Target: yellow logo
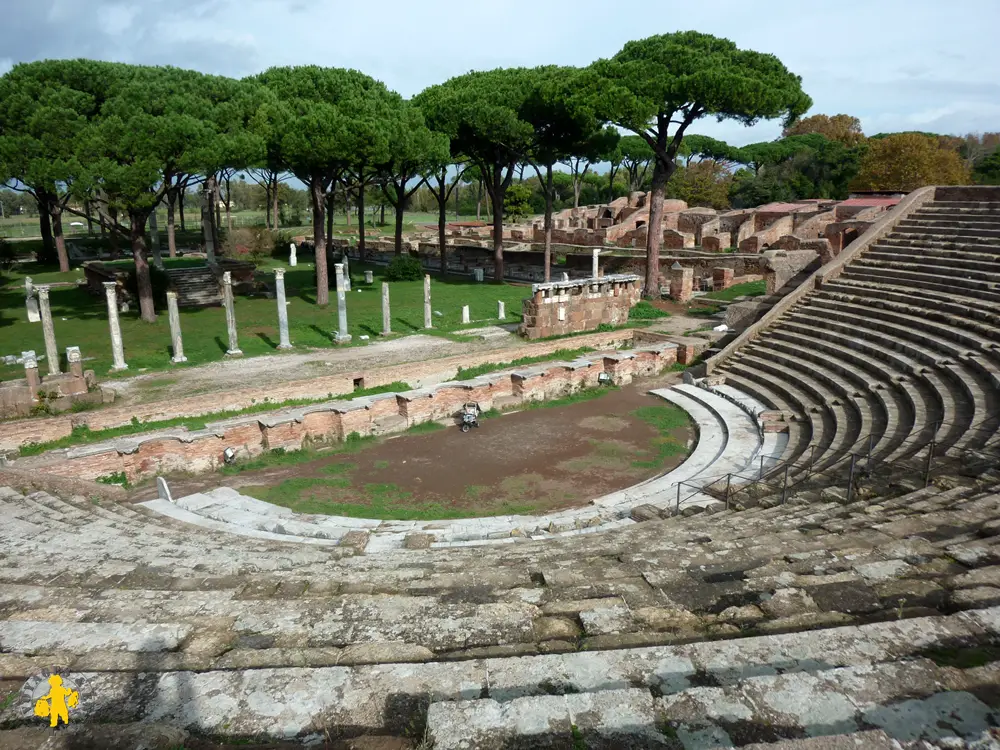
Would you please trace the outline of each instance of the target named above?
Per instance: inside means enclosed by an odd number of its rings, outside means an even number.
[[[70,720],[70,713],[79,707],[79,690],[75,681],[50,670],[30,678],[21,689],[20,702],[24,713],[48,720],[50,727],[57,728],[60,724],[67,725]]]

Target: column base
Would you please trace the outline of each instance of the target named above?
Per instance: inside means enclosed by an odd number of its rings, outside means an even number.
[[[394,335],[395,334],[391,331],[382,331],[377,334],[381,337],[386,337]]]
[[[291,344],[279,344],[277,347],[278,350],[290,350],[294,348]]]
[[[238,349],[232,349],[226,351],[226,356],[231,357],[238,357],[243,356],[243,352]]]
[[[348,334],[344,335],[340,335],[339,333],[335,334],[333,340],[336,345],[345,345],[349,344],[352,340],[352,336]]]
[[[129,369],[127,364],[123,364],[122,366],[118,367],[114,366],[110,368],[109,372],[119,372],[124,371]]]
[[[182,356],[183,357],[175,357],[171,359],[171,362],[175,364],[184,363],[188,361],[187,358]]]

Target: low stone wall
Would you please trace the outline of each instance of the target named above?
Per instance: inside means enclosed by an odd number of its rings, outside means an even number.
[[[576,281],[537,284],[532,287],[532,298],[524,300],[520,333],[529,339],[545,338],[551,336],[582,332],[596,329],[601,325],[622,325],[627,322],[630,309],[639,301],[641,290],[638,275],[612,275]]]
[[[16,451],[22,444],[48,442],[70,435],[74,425],[86,426],[94,431],[127,425],[134,418],[146,422],[197,416],[225,411],[238,411],[265,401],[279,402],[295,399],[321,399],[333,394],[346,394],[354,390],[356,380],[362,377],[364,388],[376,387],[395,382],[411,382],[442,373],[489,363],[508,362],[525,357],[544,356],[559,349],[588,347],[597,349],[629,345],[633,340],[633,330],[594,333],[573,338],[572,341],[560,340],[494,350],[482,353],[441,358],[294,381],[278,385],[221,391],[182,399],[109,408],[66,416],[37,418],[5,422],[0,430],[0,451]]]
[[[465,402],[476,401],[483,410],[512,407],[524,402],[550,399],[599,385],[600,374],[606,373],[617,386],[630,383],[634,377],[656,375],[677,362],[677,345],[664,342],[633,350],[589,355],[570,362],[556,362],[484,375],[468,381],[445,382],[434,387],[286,409],[209,424],[204,430],[190,431],[182,428],[132,436],[92,445],[58,451],[21,462],[39,472],[81,481],[123,472],[131,482],[169,471],[202,472],[214,470],[223,464],[223,452],[230,447],[243,459],[274,449],[297,450],[308,444],[341,442],[354,433],[361,436],[399,432],[420,423],[455,419]]]

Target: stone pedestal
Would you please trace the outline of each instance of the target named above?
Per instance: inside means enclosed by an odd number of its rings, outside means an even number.
[[[382,310],[383,328],[380,335],[386,336],[391,334],[391,318],[390,307],[389,284],[384,282],[382,284]]]
[[[29,389],[30,397],[32,401],[38,401],[38,394],[41,382],[41,378],[38,369],[38,364],[36,354],[33,350],[21,352],[21,355],[25,370],[25,375]]]
[[[431,278],[428,273],[424,278],[424,328],[428,329],[432,328],[431,286]]]
[[[25,277],[26,310],[28,321],[34,323],[40,322],[40,316],[38,302],[35,298],[34,293],[34,286],[30,277]]]
[[[231,272],[223,272],[223,302],[225,307],[228,338],[228,348],[226,354],[228,356],[241,356],[242,352],[239,347],[238,342],[238,334],[235,316],[234,303],[232,288]]]
[[[36,287],[38,296],[42,327],[45,344],[49,375],[56,375],[60,374],[59,354],[54,332],[54,327],[51,312],[49,296],[50,289],[48,285],[40,285]]]
[[[112,371],[127,370],[128,366],[124,360],[123,344],[118,313],[117,298],[117,282],[103,282],[106,296],[113,361]]]
[[[76,346],[66,347],[66,356],[70,374],[76,377],[83,377],[83,368],[81,350]]]
[[[167,291],[167,297],[168,315],[171,337],[173,355],[171,359],[172,363],[182,363],[187,361],[183,351],[182,335],[179,316],[178,303],[178,293],[173,291]]]
[[[284,269],[277,268],[275,272],[276,298],[278,311],[279,333],[279,339],[278,350],[284,350],[292,348],[289,337],[287,309],[287,305],[284,281]]]
[[[334,338],[335,343],[339,345],[344,345],[350,343],[352,337],[348,332],[345,283],[343,277],[345,268],[344,264],[335,264],[336,283],[338,310],[338,330]]]
[[[678,302],[683,303],[689,302],[693,296],[693,269],[680,266],[680,264],[675,262],[670,270],[670,295],[672,299]]]
[[[290,248],[289,267],[297,267],[297,248],[294,242],[290,244]]]
[[[499,320],[506,320],[505,307],[505,303],[502,301],[498,301],[498,312],[497,316]]]
[[[600,275],[600,267],[599,258],[600,250],[595,248],[592,252],[592,277],[597,279]]]
[[[726,290],[733,285],[734,274],[734,270],[729,268],[715,268],[712,273],[713,285],[713,291]]]
[[[365,277],[365,284],[374,284],[373,271],[367,269],[364,273]]]
[[[466,305],[462,307],[462,323],[466,324],[471,322],[470,317],[470,306]]]
[[[566,272],[562,272],[561,277],[561,281],[565,282],[569,282],[570,280],[569,274]]]
[[[475,281],[479,282],[483,282],[485,277],[484,274],[484,270],[481,268],[474,268],[473,271],[473,277]]]

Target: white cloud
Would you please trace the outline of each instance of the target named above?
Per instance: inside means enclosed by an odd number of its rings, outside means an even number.
[[[501,5],[457,0],[354,2],[343,0],[309,3],[299,0],[144,0],[141,5],[112,0],[35,0],[5,8],[0,47],[14,62],[44,58],[84,56],[196,68],[209,72],[243,77],[274,65],[314,64],[358,68],[407,96],[470,69],[551,63],[581,65],[615,53],[628,39],[692,28],[732,39],[740,46],[774,54],[803,78],[804,89],[814,98],[813,112],[855,114],[869,133],[918,128],[960,133],[972,130],[1000,130],[1000,59],[995,54],[995,29],[1000,27],[1000,4],[995,0],[965,0],[947,5],[936,0],[843,0],[834,7],[814,6],[806,13],[800,0],[772,0],[765,6],[740,0],[717,0],[695,4],[671,0],[655,4],[656,15],[622,9],[606,0],[509,0]],[[753,128],[704,119],[696,130],[739,144],[776,137],[781,132],[779,123],[763,123]]]

